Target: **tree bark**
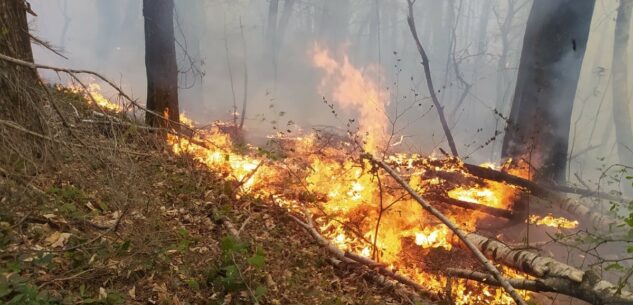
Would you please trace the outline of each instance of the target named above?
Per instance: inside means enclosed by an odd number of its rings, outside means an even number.
[[[532,280],[524,279],[509,279],[510,283],[517,289],[526,290],[537,292],[548,292],[559,293],[587,301],[597,301],[601,303],[591,303],[594,304],[600,304],[619,305],[630,304],[630,300],[625,298],[623,299],[619,297],[611,298],[605,295],[601,296],[606,292],[598,292],[600,295],[595,298],[592,291],[587,291],[584,286],[573,282],[558,278],[552,277]],[[474,271],[460,269],[448,268],[447,273],[448,275],[480,282],[486,284],[496,286],[500,286],[498,281],[488,274]]]
[[[554,0],[550,1],[535,1],[531,10],[524,39],[516,87],[509,122],[502,149],[502,157],[529,158],[539,170],[539,179],[543,178],[564,181],[565,176],[571,115],[577,86],[588,38],[595,0]]]
[[[633,132],[630,117],[628,85],[628,58],[627,54],[629,39],[629,30],[631,26],[630,20],[633,7],[633,0],[621,0],[617,12],[617,16],[615,28],[612,69],[613,77],[613,83],[612,87],[613,93],[613,111],[618,154],[621,163],[629,165],[633,165]]]
[[[179,121],[178,78],[178,71],[176,59],[174,28],[174,0],[143,0],[143,8],[145,35],[145,60],[147,76],[147,108],[155,112],[164,114],[165,120],[146,113],[145,121],[148,125],[158,127],[164,126],[176,128]]]
[[[42,107],[40,94],[37,89],[40,80],[35,69],[21,66],[6,60],[0,60],[0,119],[13,122],[28,130],[42,134],[46,130],[41,118]],[[33,62],[33,58],[26,14],[26,7],[27,3],[21,0],[0,0],[0,53],[7,56],[29,62]],[[44,144],[42,140],[31,137],[6,129],[0,129],[0,163],[11,167],[4,170],[26,173],[36,169],[33,165],[44,156]]]
[[[552,258],[539,255],[526,250],[514,250],[503,243],[474,233],[466,234],[466,239],[471,243],[477,246],[479,250],[494,261],[538,277],[537,281],[542,281],[550,287],[555,288],[557,292],[566,294],[586,301],[592,304],[623,304],[633,304],[633,293],[626,291],[617,292],[617,287],[611,283],[600,279],[594,271],[583,271],[558,261]]]

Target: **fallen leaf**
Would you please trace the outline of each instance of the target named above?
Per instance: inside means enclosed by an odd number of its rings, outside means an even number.
[[[136,299],[135,290],[135,286],[134,286],[129,290],[128,291],[128,295],[129,295],[131,299]]]
[[[54,248],[63,247],[65,246],[71,235],[70,233],[62,233],[58,231],[55,232],[45,239],[46,244],[47,244]]]
[[[106,289],[102,287],[100,287],[99,290],[99,300],[106,299],[108,295]]]

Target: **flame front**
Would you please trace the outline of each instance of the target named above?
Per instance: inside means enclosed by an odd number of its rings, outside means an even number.
[[[354,160],[353,146],[350,142],[337,145],[322,142],[316,133],[296,138],[285,138],[278,144],[283,153],[281,162],[268,159],[255,146],[235,151],[230,135],[217,126],[197,131],[192,138],[178,137],[168,133],[167,140],[175,154],[191,156],[220,175],[234,182],[238,196],[246,192],[253,196],[298,213],[308,210],[315,218],[316,226],[325,237],[342,250],[349,251],[381,262],[417,281],[424,287],[440,295],[444,294],[448,279],[424,261],[427,255],[434,252],[444,252],[448,258],[457,251],[459,242],[449,229],[423,210],[418,203],[386,176],[375,171],[367,161]],[[410,186],[423,195],[439,192],[457,199],[499,208],[510,208],[517,189],[495,181],[477,185],[454,185],[432,173],[439,171],[469,175],[463,168],[461,161],[452,159],[442,160],[417,155],[395,154],[384,158],[408,180]],[[344,105],[358,108],[363,120],[360,124],[361,131],[367,135],[365,149],[375,151],[384,141],[381,136],[386,126],[384,111],[386,96],[373,81],[369,81],[344,58],[342,62],[335,62],[325,50],[316,49],[314,58],[315,64],[326,71],[327,77],[335,79],[339,85],[335,90],[335,98]],[[509,304],[513,300],[499,289],[457,279],[452,285],[451,294],[455,304]],[[445,211],[446,216],[466,231],[475,230],[478,221],[485,219],[485,215],[478,212],[452,208]],[[182,115],[181,121],[193,127],[194,122]]]

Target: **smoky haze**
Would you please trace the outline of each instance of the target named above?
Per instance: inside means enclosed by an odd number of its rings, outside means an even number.
[[[201,123],[217,120],[231,121],[235,103],[239,112],[246,91],[248,104],[244,127],[253,134],[270,134],[282,130],[309,130],[315,126],[330,126],[344,130],[349,119],[361,117],[360,111],[338,105],[333,90],[323,89],[323,78],[332,77],[312,61],[316,46],[327,50],[332,58],[341,63],[347,56],[351,65],[386,93],[385,111],[389,121],[387,133],[394,127],[396,136],[404,140],[396,149],[427,154],[448,147],[427,90],[420,60],[406,21],[406,0],[311,0],[279,1],[277,13],[270,15],[270,1],[240,0],[208,1],[176,0],[176,34],[180,76],[180,107],[188,116]],[[502,134],[495,137],[496,131],[503,132],[513,94],[525,26],[531,5],[530,0],[418,0],[414,8],[419,36],[430,58],[433,80],[461,155],[473,162],[498,161]],[[64,59],[42,48],[34,48],[36,62],[94,70],[120,83],[124,89],[142,101],[146,91],[142,5],[141,0],[31,0],[31,5],[38,16],[30,19],[34,34],[60,48],[69,59]],[[597,165],[617,163],[611,106],[610,74],[614,21],[617,5],[616,0],[605,0],[596,5],[587,49],[576,96],[570,136],[571,174],[578,173],[589,181],[597,181]],[[337,106],[337,117],[323,102],[323,98]],[[53,74],[44,74],[49,81],[67,83]],[[244,90],[244,72],[248,73],[248,87]]]

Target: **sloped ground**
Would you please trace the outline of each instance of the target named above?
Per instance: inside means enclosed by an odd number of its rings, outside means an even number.
[[[48,109],[52,153],[39,168],[39,173],[31,178],[12,175],[12,164],[3,164],[0,178],[0,303],[9,304],[327,304],[414,304],[407,298],[364,281],[361,274],[343,272],[334,268],[326,261],[327,253],[312,243],[311,238],[282,211],[260,200],[244,197],[237,199],[233,195],[232,184],[186,157],[175,157],[150,131],[129,124],[126,118],[113,118],[126,124],[99,124],[109,120],[96,107],[87,106],[82,96],[56,89],[54,99],[67,121],[74,125],[71,133],[52,110]],[[227,218],[239,231],[239,239],[231,236],[218,219]]]

